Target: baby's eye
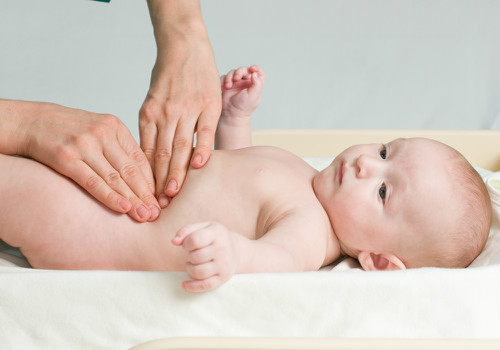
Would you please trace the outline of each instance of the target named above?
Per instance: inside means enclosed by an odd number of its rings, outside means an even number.
[[[379,195],[385,205],[386,189],[386,185],[384,184],[383,183],[379,189]]]
[[[382,150],[381,149],[379,153],[382,159],[386,159],[386,154],[387,152],[385,146],[384,146]]]

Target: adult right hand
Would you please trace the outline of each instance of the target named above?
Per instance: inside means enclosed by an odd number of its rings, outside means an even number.
[[[203,19],[199,0],[147,0],[157,45],[157,57],[151,76],[151,84],[145,100],[139,113],[139,122],[141,147],[148,158],[155,175],[156,183],[156,193],[162,208],[167,206],[170,198],[178,194],[185,180],[189,166],[200,169],[208,162],[214,142],[214,137],[221,111],[221,86],[214,55]],[[193,152],[193,142],[196,132],[196,145]]]
[[[99,114],[48,103],[0,100],[0,119],[1,134],[6,134],[4,140],[0,142],[0,153],[23,155],[36,160],[52,168],[56,171],[72,179],[107,207],[117,212],[126,213],[135,220],[140,222],[156,220],[160,212],[160,207],[154,195],[155,185],[151,168],[145,155],[125,125],[115,116],[108,114]]]

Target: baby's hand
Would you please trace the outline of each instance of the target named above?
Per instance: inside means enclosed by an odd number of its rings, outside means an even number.
[[[255,65],[250,67],[241,67],[235,70],[232,70],[226,75],[221,76],[222,100],[222,117],[227,118],[250,117],[251,113],[256,109],[260,102],[261,98],[262,90],[265,80],[265,74],[259,66]]]
[[[233,235],[224,225],[214,222],[202,222],[188,225],[179,230],[173,239],[172,243],[183,248],[188,253],[188,257],[186,265],[186,271],[192,280],[182,282],[182,286],[186,291],[195,292],[201,292],[210,290],[219,286],[231,278],[235,272],[237,267],[237,257],[234,248]]]

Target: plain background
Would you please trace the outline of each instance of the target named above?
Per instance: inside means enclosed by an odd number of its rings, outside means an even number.
[[[262,66],[267,76],[262,103],[253,116],[252,129],[277,128],[461,129],[485,129],[500,128],[500,1],[496,0],[312,0],[202,0],[203,13],[221,75],[238,66],[257,64]],[[109,3],[81,0],[0,0],[0,98],[46,101],[97,112],[114,114],[121,118],[138,139],[138,112],[147,92],[156,49],[146,0],[113,0]]]

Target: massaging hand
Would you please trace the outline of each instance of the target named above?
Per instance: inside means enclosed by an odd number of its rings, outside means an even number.
[[[225,75],[221,76],[221,88],[223,93],[222,98],[222,112],[223,118],[249,118],[253,112],[258,106],[261,100],[262,90],[265,80],[265,75],[263,70],[257,64],[250,67],[241,67],[235,70],[232,70]]]
[[[178,231],[171,243],[182,247],[188,254],[186,266],[186,271],[192,280],[184,281],[182,285],[186,291],[195,292],[201,292],[210,290],[219,286],[231,278],[236,271],[237,267],[237,256],[235,247],[237,235],[231,232],[223,225],[215,222],[202,222],[188,225]]]
[[[167,44],[167,54],[161,54],[161,46],[158,42],[158,57],[151,76],[151,86],[139,114],[141,147],[146,155],[155,175],[156,181],[156,193],[162,208],[168,205],[169,197],[175,196],[179,191],[184,181],[189,164],[196,168],[202,167],[208,161],[214,141],[214,136],[221,110],[221,91],[219,77],[211,47],[207,37],[201,40],[194,40],[191,34],[184,40],[177,39]],[[196,133],[196,146],[193,153],[192,149],[195,131]]]
[[[18,101],[14,101],[27,106],[20,115],[23,119],[16,128],[21,133],[18,149],[13,153],[33,158],[75,181],[97,199],[112,210],[122,213],[127,213],[134,219],[140,222],[155,220],[159,214],[160,208],[154,196],[154,181],[151,169],[144,154],[125,125],[115,116],[95,113],[64,107],[56,104]]]

